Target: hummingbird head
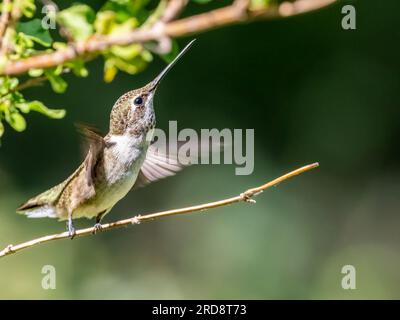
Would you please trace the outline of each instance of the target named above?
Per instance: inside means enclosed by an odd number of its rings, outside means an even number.
[[[141,88],[129,91],[120,97],[113,106],[110,117],[110,134],[121,135],[127,133],[131,135],[138,136],[146,133],[155,127],[155,114],[153,104],[154,95],[161,81],[168,72],[189,48],[195,40],[191,40],[186,46],[175,58],[172,62],[168,64],[158,76],[148,84]]]

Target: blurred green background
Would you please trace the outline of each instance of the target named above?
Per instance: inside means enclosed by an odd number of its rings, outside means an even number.
[[[398,142],[400,138],[398,95],[400,90],[398,1],[365,1],[346,1],[317,12],[284,20],[262,21],[220,29],[198,35],[196,44],[162,83],[155,99],[158,127],[168,129],[168,120],[177,120],[179,128],[255,128],[255,170],[251,176],[235,176],[233,165],[202,165],[190,167],[178,175],[131,193],[117,205],[106,218],[106,222],[144,213],[211,201],[234,195],[305,164],[319,160],[321,167],[284,183],[258,197],[255,205],[239,204],[202,213],[164,219],[129,228],[74,240],[57,241],[0,259],[0,298],[101,299],[189,299],[242,298],[247,299],[400,298],[400,215],[400,168]],[[7,129],[0,150],[0,247],[48,234],[64,231],[65,224],[49,219],[30,220],[15,213],[15,208],[28,198],[63,180],[77,167],[82,159],[79,136],[74,127],[73,122],[89,122],[107,132],[110,110],[115,100],[126,91],[142,86],[154,77],[166,63],[157,58],[143,73],[133,76],[120,73],[110,85],[102,81],[102,60],[90,63],[90,77],[83,80],[67,75],[70,86],[65,94],[57,95],[47,86],[26,90],[26,98],[42,100],[47,106],[66,108],[68,113],[64,120],[51,120],[33,113],[28,115],[28,129],[21,134]],[[346,3],[355,4],[357,12],[357,31],[344,31],[341,27],[341,8]],[[57,290],[44,290],[41,286],[43,265],[54,265],[57,273]],[[341,268],[349,263],[357,269],[356,290],[343,290]],[[192,6],[186,14],[207,9],[211,6]],[[93,221],[77,221],[77,227],[92,225]],[[96,9],[102,1],[88,1]],[[181,46],[187,43],[188,39],[178,39]]]

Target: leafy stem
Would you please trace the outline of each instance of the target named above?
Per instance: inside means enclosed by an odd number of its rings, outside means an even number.
[[[4,0],[1,5],[0,28],[0,101],[3,105],[0,109],[0,138],[4,131],[4,127],[1,123],[3,119],[21,118],[23,115],[14,115],[10,118],[7,114],[15,114],[23,111],[17,106],[22,96],[19,91],[26,88],[42,84],[45,80],[49,81],[52,89],[57,93],[64,93],[69,84],[62,78],[63,70],[70,70],[78,77],[87,77],[86,62],[100,56],[104,58],[104,81],[111,82],[120,71],[132,74],[142,71],[153,59],[153,55],[158,55],[167,60],[171,60],[178,51],[175,39],[207,31],[214,28],[261,19],[272,19],[300,14],[318,9],[336,2],[338,0],[295,0],[291,1],[277,0],[234,0],[230,5],[179,19],[180,14],[192,2],[205,3],[213,0],[160,0],[155,8],[149,6],[148,1],[108,0],[97,12],[85,3],[75,3],[60,11],[52,0],[42,0],[43,4],[54,9],[41,20],[35,17],[36,6],[34,0]],[[66,41],[54,41],[48,28],[57,28]],[[9,85],[18,83],[17,76],[27,73],[30,79],[10,89]],[[50,24],[46,28],[45,22]]]

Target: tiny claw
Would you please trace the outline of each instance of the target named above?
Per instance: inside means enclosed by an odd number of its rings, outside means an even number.
[[[76,234],[76,233],[75,229],[69,231],[69,236],[71,240],[73,240]]]
[[[100,223],[96,223],[93,227],[94,228],[92,233],[95,234],[102,231],[103,229],[102,225]]]
[[[69,236],[71,240],[73,240],[76,234],[76,232],[74,228],[71,230],[69,230]]]

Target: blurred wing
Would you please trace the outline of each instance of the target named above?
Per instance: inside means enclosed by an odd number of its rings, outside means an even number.
[[[134,188],[142,187],[152,182],[171,176],[175,175],[178,171],[182,170],[184,166],[178,163],[177,156],[170,154],[164,154],[159,151],[156,147],[151,145],[148,149],[144,162],[138,175],[137,179],[135,183]]]
[[[76,177],[75,184],[71,185],[70,204],[70,208],[73,209],[77,207],[82,203],[83,203],[94,196],[96,192],[94,182],[94,178],[96,171],[97,165],[102,157],[106,144],[103,137],[98,132],[95,128],[84,125],[79,125],[78,128],[79,132],[84,136],[84,144],[88,146],[88,153],[82,165],[79,173]]]
[[[134,188],[142,187],[152,182],[174,175],[185,167],[191,164],[190,160],[186,165],[178,161],[178,156],[173,152],[176,152],[185,146],[185,150],[189,150],[190,158],[197,160],[197,161],[193,163],[198,163],[199,154],[208,153],[210,154],[215,151],[219,153],[223,150],[225,143],[218,142],[214,141],[210,138],[207,142],[199,141],[181,141],[177,143],[176,151],[172,152],[168,143],[167,146],[153,141],[152,145],[149,146],[145,160],[138,175]],[[197,151],[192,155],[192,149]],[[167,151],[162,151],[160,150],[169,150]]]
[[[79,186],[79,188],[75,187],[72,191],[72,196],[75,203],[78,204],[94,194],[93,176],[96,165],[101,157],[105,146],[104,138],[90,127],[79,125],[78,129],[84,137],[89,149],[88,153],[84,161],[76,171],[63,182],[31,199],[17,208],[17,213],[26,214],[30,217],[41,217],[48,216],[54,217],[56,216],[55,212],[46,210],[55,205],[65,189],[73,179],[80,179],[82,183],[76,183],[75,186]],[[37,210],[36,213],[33,211]]]
[[[85,174],[88,186],[92,186],[93,182],[94,169],[100,158],[106,145],[104,139],[99,132],[93,127],[87,126],[89,125],[77,124],[78,130],[83,136],[85,143],[88,147],[88,153],[86,158],[84,162],[84,169],[86,172]]]

